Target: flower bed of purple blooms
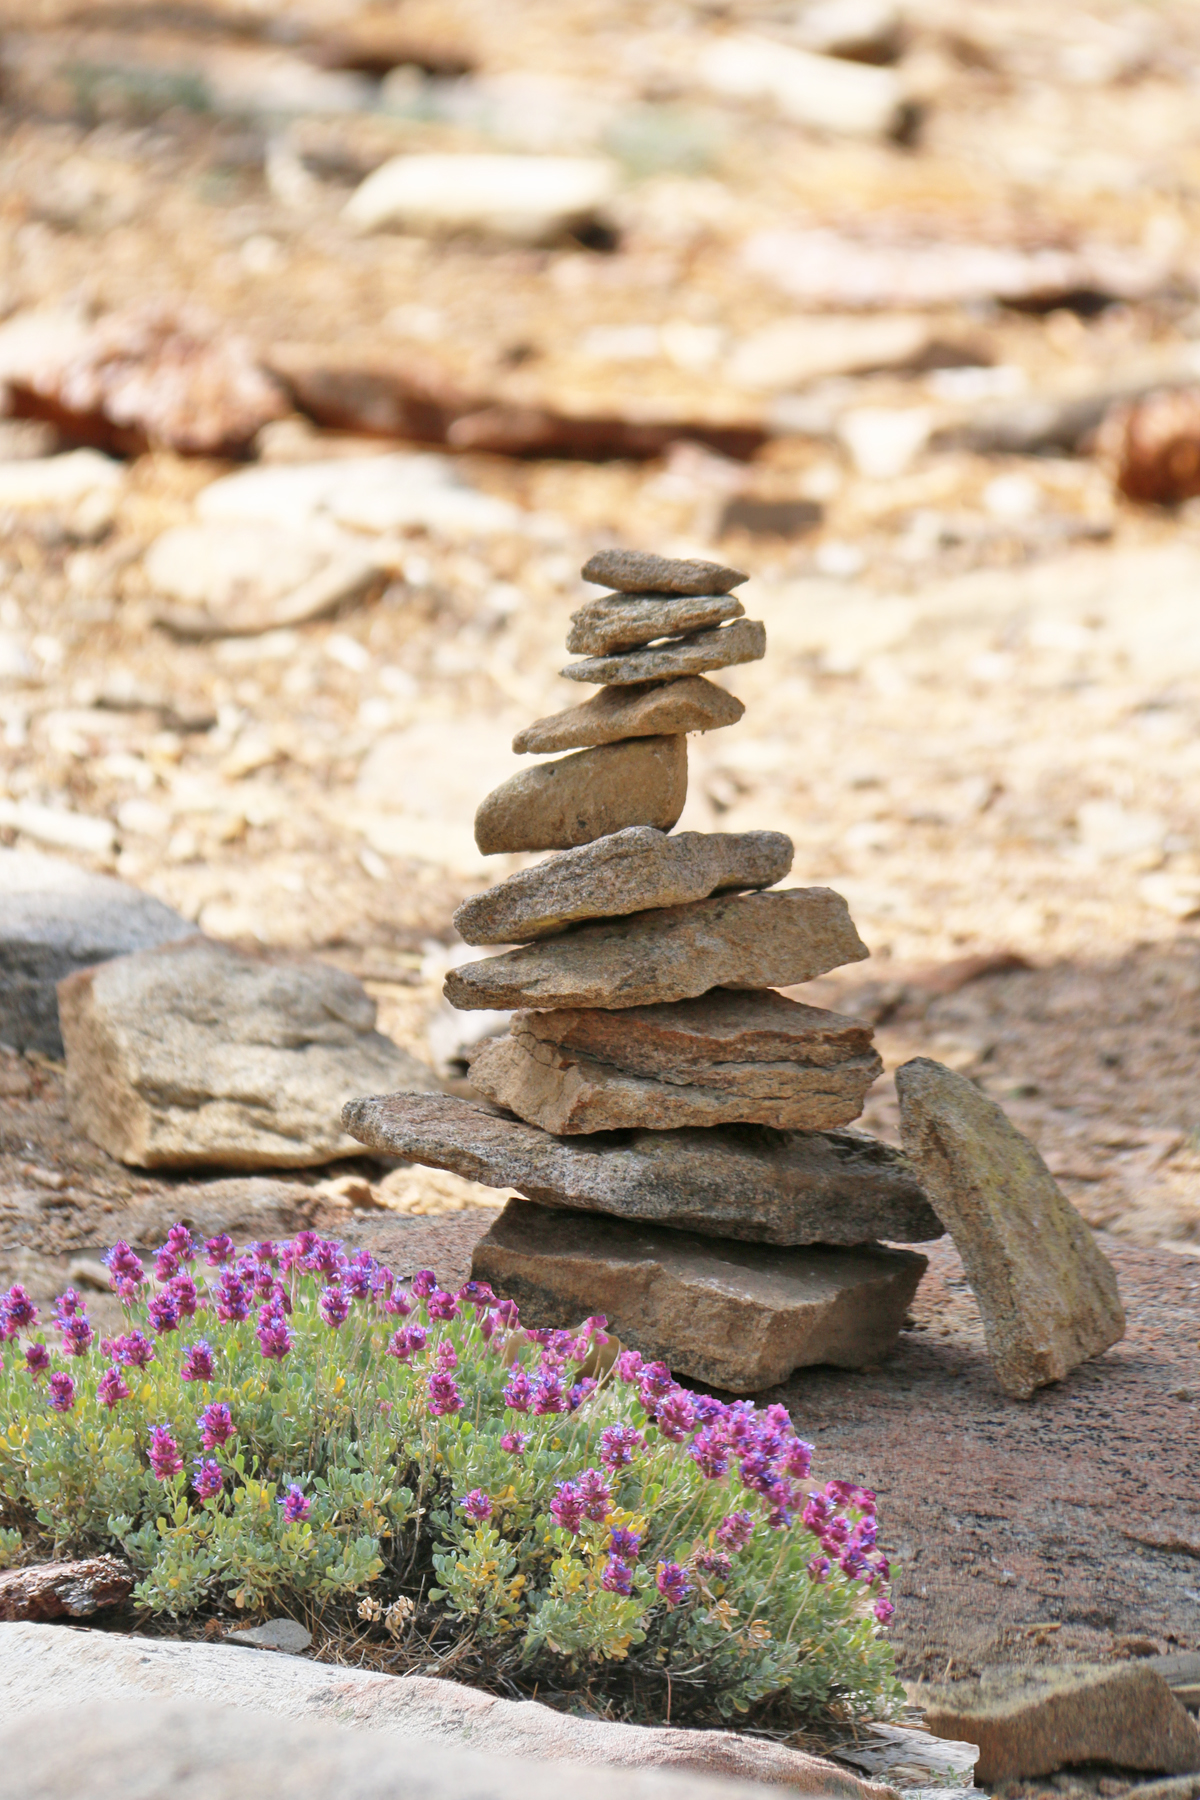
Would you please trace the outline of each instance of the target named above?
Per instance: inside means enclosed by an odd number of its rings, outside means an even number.
[[[792,1719],[886,1713],[901,1697],[883,1630],[892,1614],[887,1560],[877,1546],[875,1495],[849,1481],[812,1482],[812,1452],[782,1407],[723,1401],[678,1386],[668,1369],[614,1343],[597,1316],[573,1331],[522,1328],[516,1306],[475,1281],[450,1294],[425,1270],[405,1284],[374,1259],[311,1233],[237,1249],[226,1235],[199,1245],[177,1224],[149,1268],[128,1244],[118,1243],[104,1259],[127,1318],[121,1334],[98,1339],[79,1293],[67,1288],[45,1321],[20,1284],[0,1296],[0,1560],[122,1547],[140,1576],[134,1599],[152,1615],[282,1608],[383,1639],[396,1667],[427,1665],[431,1650],[468,1643],[478,1679],[586,1690],[625,1717],[656,1718],[670,1682],[677,1719],[770,1713]]]

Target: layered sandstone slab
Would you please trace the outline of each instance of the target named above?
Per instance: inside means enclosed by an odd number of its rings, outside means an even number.
[[[475,1248],[471,1273],[520,1305],[523,1319],[534,1326],[567,1327],[590,1311],[602,1311],[622,1343],[669,1365],[673,1372],[737,1393],[754,1393],[783,1380],[796,1368],[820,1363],[853,1369],[878,1361],[892,1349],[927,1262],[919,1253],[867,1245],[852,1249],[815,1248],[780,1250],[549,1209],[523,1200],[511,1200]]]
[[[741,1122],[786,1129],[822,1129],[846,1125],[861,1114],[867,1091],[883,1069],[875,1051],[833,1066],[811,1067],[794,1062],[760,1062],[724,1065],[724,1086],[707,1085],[702,1074],[695,1082],[667,1081],[635,1074],[543,1040],[528,1032],[517,1031],[479,1048],[470,1064],[472,1086],[487,1099],[548,1132],[567,1135],[644,1127],[663,1130]]]
[[[586,562],[581,572],[584,581],[626,592],[646,592],[691,595],[724,593],[750,579],[746,573],[702,559],[671,559],[652,553],[626,549],[612,549],[596,553]]]
[[[707,834],[687,832],[671,837],[652,827],[629,827],[553,857],[467,900],[454,914],[454,924],[466,943],[478,945],[525,942],[552,936],[583,920],[621,916],[646,909],[683,904],[723,891],[769,887],[789,873],[793,855],[792,843],[783,833]]]
[[[661,1131],[639,1130],[563,1140],[462,1098],[402,1093],[355,1100],[343,1110],[344,1129],[365,1145],[496,1188],[510,1187],[547,1206],[590,1211],[738,1240],[785,1245],[813,1243],[856,1244],[877,1238],[897,1242],[926,1242],[944,1231],[905,1158],[886,1144],[854,1132],[782,1133],[754,1127]]]
[[[619,655],[594,656],[566,665],[560,673],[575,681],[608,685],[626,685],[695,675],[764,658],[766,647],[765,626],[759,621],[742,618],[723,628],[696,632],[682,639]]]
[[[653,682],[606,688],[586,702],[537,721],[515,735],[512,746],[514,753],[548,753],[615,742],[634,737],[678,734],[723,728],[738,723],[745,710],[741,701],[698,675],[659,683]]]
[[[568,1007],[626,1008],[692,998],[716,986],[750,989],[793,986],[868,956],[842,897],[827,888],[801,888],[746,895],[724,896],[579,927],[559,937],[450,970],[443,988],[447,999],[459,1010],[554,1009]]]
[[[611,594],[589,601],[572,615],[566,647],[571,653],[601,655],[633,649],[660,638],[678,636],[713,627],[745,615],[741,602],[731,594],[669,597],[658,594]]]
[[[641,738],[588,749],[554,762],[519,771],[486,797],[475,815],[475,841],[482,854],[569,849],[635,825],[649,825],[667,832],[678,821],[687,796],[686,737],[674,735]]]

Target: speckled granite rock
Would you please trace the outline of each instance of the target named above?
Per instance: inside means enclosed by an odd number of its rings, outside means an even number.
[[[697,595],[727,592],[750,578],[743,572],[702,559],[674,559],[632,549],[612,549],[592,554],[580,573],[585,581],[627,592],[647,592]]]
[[[488,794],[475,815],[475,841],[482,854],[563,849],[579,846],[631,826],[648,825],[667,831],[677,822],[687,797],[687,738],[677,735],[639,738],[585,750],[553,762],[522,770]]]
[[[604,655],[636,648],[660,638],[682,635],[717,626],[745,615],[741,602],[731,595],[675,596],[636,594],[609,594],[590,601],[573,613],[565,648],[575,654]]]
[[[575,681],[608,685],[622,685],[703,674],[708,671],[762,659],[766,648],[765,628],[761,622],[743,618],[717,630],[702,631],[656,646],[619,655],[593,656],[565,666],[560,673]]]
[[[666,735],[723,728],[737,723],[745,711],[741,701],[698,675],[660,683],[650,682],[618,688],[606,688],[586,702],[537,721],[516,734],[512,746],[514,753],[548,753],[644,736]]]

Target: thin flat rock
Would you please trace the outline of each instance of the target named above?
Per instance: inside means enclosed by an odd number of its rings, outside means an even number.
[[[957,1247],[982,1317],[989,1356],[1003,1391],[1022,1399],[1112,1346],[1125,1334],[1125,1317],[1114,1272],[1082,1218],[1064,1197],[1035,1147],[1010,1123],[1002,1108],[963,1076],[925,1057],[902,1064],[896,1075],[902,1139]]]
[[[482,854],[566,849],[583,845],[628,827],[642,825],[668,831],[678,821],[687,796],[687,749],[684,735],[639,738],[583,750],[559,760],[518,771],[483,800],[475,816],[475,841]]]
[[[585,581],[629,593],[650,592],[665,594],[699,595],[725,593],[750,579],[746,573],[702,559],[673,559],[650,553],[627,549],[612,549],[595,553],[584,565],[581,574]]]
[[[875,1239],[920,1243],[942,1236],[943,1228],[902,1153],[856,1131],[785,1133],[753,1127],[621,1132],[561,1139],[463,1098],[402,1093],[352,1101],[342,1114],[346,1130],[366,1146],[497,1188],[512,1188],[545,1206],[573,1209],[745,1241],[784,1245],[812,1243],[857,1244]]]
[[[632,826],[564,852],[532,868],[521,870],[496,886],[467,900],[454,914],[454,924],[465,942],[476,945],[523,943],[552,936],[583,920],[624,916],[642,910],[682,904],[719,892],[769,887],[789,873],[794,852],[791,841],[781,832],[758,832],[739,834],[682,833],[671,837],[650,826]]]
[[[762,659],[766,649],[765,628],[761,622],[742,618],[721,629],[697,632],[679,640],[622,655],[589,657],[565,666],[560,672],[570,680],[605,685],[625,685],[692,675]]]
[[[633,1128],[669,1129],[748,1123],[784,1129],[823,1129],[847,1125],[861,1114],[867,1091],[883,1069],[875,1051],[840,1064],[814,1068],[794,1062],[723,1064],[721,1086],[706,1086],[702,1075],[695,1083],[670,1082],[630,1073],[518,1030],[481,1046],[470,1063],[470,1085],[487,1099],[548,1132],[567,1135]]]
[[[744,714],[744,703],[698,675],[660,683],[648,683],[606,688],[587,701],[535,722],[513,737],[513,753],[550,753],[646,736],[703,732],[736,724]]]
[[[665,597],[657,594],[609,594],[590,601],[572,614],[566,647],[571,653],[600,655],[637,648],[660,638],[684,635],[744,616],[742,603],[731,594]]]
[[[853,1369],[881,1360],[893,1347],[927,1262],[919,1253],[870,1245],[852,1249],[821,1247],[779,1250],[544,1208],[519,1199],[510,1201],[475,1248],[472,1274],[520,1305],[523,1318],[533,1325],[567,1327],[589,1311],[602,1311],[621,1342],[681,1374],[735,1393],[755,1393],[780,1381],[798,1367],[824,1364]]]
[[[580,927],[544,943],[528,945],[449,971],[443,990],[451,1005],[462,1010],[555,1009],[565,1007],[625,1008],[692,998],[716,986],[746,989],[793,986],[868,956],[843,898],[827,888],[795,888],[748,895],[723,896]]]

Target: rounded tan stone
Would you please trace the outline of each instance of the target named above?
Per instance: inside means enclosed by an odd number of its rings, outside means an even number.
[[[535,722],[513,737],[513,753],[549,753],[604,744],[636,737],[702,732],[736,724],[744,714],[744,703],[700,676],[606,688],[582,704]]]
[[[686,737],[676,735],[641,738],[587,749],[560,760],[518,772],[484,799],[475,816],[475,841],[482,854],[571,849],[632,826],[643,825],[669,831],[682,813],[687,791]]]
[[[765,628],[761,622],[743,618],[719,629],[695,632],[679,640],[619,655],[595,656],[565,666],[560,672],[569,679],[605,685],[625,685],[692,675],[762,659],[766,648]]]

